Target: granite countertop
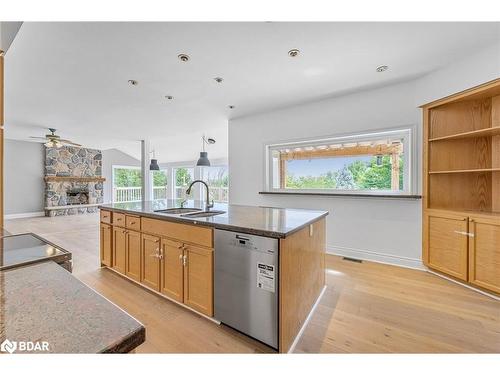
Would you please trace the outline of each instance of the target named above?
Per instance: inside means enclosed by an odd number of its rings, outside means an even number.
[[[145,329],[143,325],[125,312],[81,282],[53,261],[46,261],[33,265],[0,271],[0,343],[7,339],[17,343],[21,341],[48,342],[48,353],[124,353],[132,350],[145,341]]]
[[[328,211],[268,207],[237,205],[216,203],[211,210],[220,210],[226,213],[210,217],[189,218],[178,215],[159,213],[154,211],[159,210],[180,207],[181,200],[157,200],[155,201],[116,203],[112,204],[100,205],[99,208],[128,213],[159,219],[200,225],[240,232],[276,238],[283,238],[328,215]],[[185,207],[190,207],[204,209],[204,203],[200,201],[188,201]]]

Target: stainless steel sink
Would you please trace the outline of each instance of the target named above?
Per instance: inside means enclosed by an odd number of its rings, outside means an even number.
[[[172,214],[180,214],[195,213],[202,210],[198,208],[189,208],[185,207],[187,208],[174,208],[158,210],[153,211],[159,213]]]
[[[211,210],[213,211],[204,211],[189,213],[183,214],[180,216],[185,217],[193,218],[200,217],[207,217],[219,215],[225,213],[225,211]]]

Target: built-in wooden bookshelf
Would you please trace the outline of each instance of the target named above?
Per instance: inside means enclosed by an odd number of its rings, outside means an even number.
[[[450,276],[470,283],[493,292],[500,293],[500,79],[423,106],[424,143],[423,200],[423,260],[426,265]]]

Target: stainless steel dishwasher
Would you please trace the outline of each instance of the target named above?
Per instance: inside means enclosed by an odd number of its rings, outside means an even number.
[[[215,318],[225,324],[258,340],[278,350],[278,240],[271,238],[215,229],[215,251],[214,292]]]

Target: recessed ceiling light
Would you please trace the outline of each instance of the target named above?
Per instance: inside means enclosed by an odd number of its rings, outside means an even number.
[[[172,100],[174,97],[170,95],[166,95],[165,98],[169,100]]]
[[[130,79],[129,81],[128,79],[128,83],[133,86],[137,86],[138,85],[138,81]]]
[[[387,70],[388,70],[389,67],[387,65],[383,65],[381,66],[380,66],[376,68],[376,72],[383,72]]]
[[[217,77],[213,79],[218,83],[222,83],[223,82],[223,78],[219,77]]]
[[[229,109],[233,109],[236,107],[233,105],[229,105],[228,107]]]
[[[185,54],[179,54],[178,57],[182,62],[186,62],[190,60],[190,59],[189,55]]]
[[[288,51],[288,55],[291,57],[297,57],[300,53],[301,52],[297,49],[290,49],[292,50]]]

